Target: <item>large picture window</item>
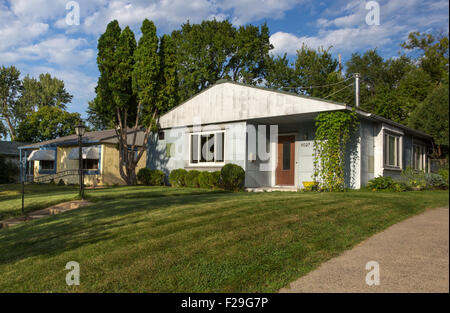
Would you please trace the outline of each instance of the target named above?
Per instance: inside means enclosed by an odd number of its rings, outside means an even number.
[[[387,167],[400,168],[401,162],[400,163],[401,151],[401,141],[400,136],[393,135],[388,133],[385,133],[384,138],[384,165]]]
[[[199,133],[194,133],[190,135],[190,165],[213,165],[224,162],[224,131],[215,131],[217,132]]]

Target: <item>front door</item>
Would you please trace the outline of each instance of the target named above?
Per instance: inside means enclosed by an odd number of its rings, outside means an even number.
[[[295,151],[295,135],[289,135],[291,136],[285,135],[287,136],[278,136],[278,143],[277,147],[278,155],[276,173],[276,185],[294,185],[294,177],[295,173],[294,169]]]

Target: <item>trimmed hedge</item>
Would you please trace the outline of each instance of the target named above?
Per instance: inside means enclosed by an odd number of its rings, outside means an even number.
[[[200,171],[196,170],[191,170],[187,172],[185,179],[185,183],[187,187],[190,187],[195,188],[199,187],[199,177]]]
[[[155,170],[147,168],[144,168],[140,169],[137,175],[137,178],[139,182],[145,185],[155,186],[159,186],[164,185],[164,180],[165,176],[164,172],[163,172],[159,170]]]
[[[221,186],[221,171],[215,171],[211,173],[212,177],[212,184],[214,188],[220,188]]]
[[[174,187],[182,187],[186,186],[186,182],[185,180],[187,173],[188,172],[184,169],[179,168],[181,169],[176,169],[170,172],[169,176],[169,180],[170,184]]]
[[[199,173],[198,177],[198,181],[200,188],[213,188],[213,176],[210,172],[206,171],[203,171]]]
[[[230,163],[227,163],[221,170],[221,183],[226,190],[233,190],[233,191],[242,189],[244,183],[245,177],[245,172],[243,168],[238,165]]]

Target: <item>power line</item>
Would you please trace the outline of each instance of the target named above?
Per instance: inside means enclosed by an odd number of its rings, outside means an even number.
[[[308,89],[319,88],[323,88],[338,85],[343,83],[353,78],[354,77],[349,77],[341,81],[334,83],[327,84],[325,85],[307,86],[282,86],[282,88],[301,89]]]
[[[345,89],[349,87],[354,85],[354,83],[353,83],[351,84],[350,84],[340,89],[335,92],[334,92],[323,98],[324,99],[326,99],[330,97],[335,94],[336,94]]]

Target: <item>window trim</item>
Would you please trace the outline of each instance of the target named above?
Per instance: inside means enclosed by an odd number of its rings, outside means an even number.
[[[211,131],[207,131],[193,132],[189,133],[189,140],[188,159],[188,163],[190,167],[214,167],[221,166],[225,165],[225,158],[226,154],[225,143],[225,130],[213,130]],[[199,155],[200,157],[201,149],[201,135],[209,135],[213,134],[214,136],[214,147],[217,147],[217,136],[215,136],[218,133],[223,133],[223,161],[219,162],[213,161],[215,162],[200,162],[200,160],[196,163],[191,163],[191,158],[192,150],[191,152],[192,145],[192,141],[193,135],[198,135],[197,139],[198,143]],[[214,160],[218,160],[216,154],[218,150],[214,149]]]
[[[403,136],[399,134],[391,132],[385,130],[383,134],[383,168],[389,170],[401,170],[402,168],[402,158],[403,142],[402,138]],[[395,138],[395,151],[396,149],[394,156],[395,159],[397,164],[393,165],[389,164],[389,144],[386,139],[390,139],[388,138],[391,137]]]
[[[54,164],[53,169],[42,169],[41,166],[41,161],[39,161],[38,175],[39,174],[55,174],[57,169],[57,147],[45,146],[47,147],[42,147],[38,150],[50,150],[54,151],[54,158],[53,162]]]

